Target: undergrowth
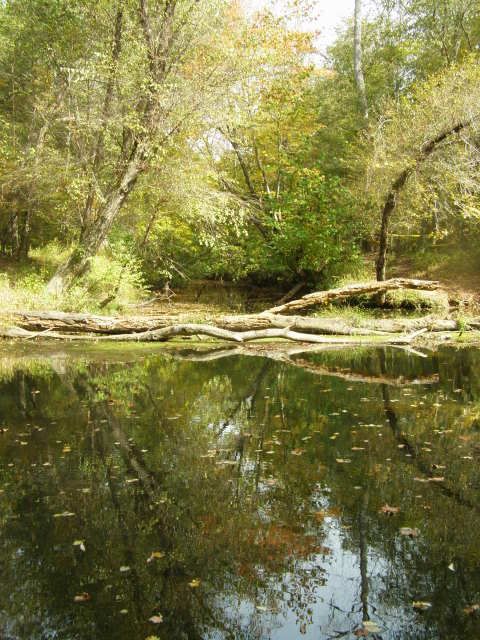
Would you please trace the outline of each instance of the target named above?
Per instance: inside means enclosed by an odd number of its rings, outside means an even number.
[[[126,245],[122,244],[110,247],[101,254],[92,259],[88,273],[76,284],[59,296],[47,293],[46,285],[58,266],[65,258],[68,252],[61,248],[54,242],[41,249],[33,249],[30,253],[29,259],[21,264],[9,262],[0,265],[0,302],[3,312],[13,311],[22,309],[33,310],[55,309],[65,311],[74,311],[111,312],[124,310],[145,298],[148,292],[139,264]]]

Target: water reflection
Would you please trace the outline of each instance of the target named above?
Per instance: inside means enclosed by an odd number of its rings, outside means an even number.
[[[445,349],[427,359],[396,349],[346,350],[295,356],[290,364],[268,357],[214,355],[139,349],[82,352],[80,346],[68,352],[40,354],[3,351],[0,363],[0,638],[5,639],[204,639],[376,638],[478,638],[480,616],[463,610],[480,602],[480,550],[477,530],[480,520],[478,457],[480,453],[480,351]]]

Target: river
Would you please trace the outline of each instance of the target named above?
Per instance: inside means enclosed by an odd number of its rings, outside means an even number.
[[[1,640],[237,640],[329,639],[366,637],[388,640],[480,638],[480,349],[446,347],[424,355],[399,349],[353,348],[296,356],[291,364],[251,354],[216,357],[192,349],[155,346],[35,346],[3,346],[0,353],[0,633]]]

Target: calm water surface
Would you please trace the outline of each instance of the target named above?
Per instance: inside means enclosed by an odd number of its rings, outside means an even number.
[[[101,352],[80,347],[47,353],[31,347],[0,352],[0,639],[5,640],[171,640],[380,638],[385,639],[479,639],[480,633],[480,553],[480,350],[446,348],[425,358],[396,349],[343,350],[296,357],[295,365],[255,356],[234,356],[202,361],[193,352],[128,348]]]

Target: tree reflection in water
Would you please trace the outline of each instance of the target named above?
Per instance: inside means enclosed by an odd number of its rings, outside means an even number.
[[[84,638],[101,640],[142,638],[321,638],[369,636],[383,638],[475,637],[480,632],[479,619],[463,609],[480,601],[479,482],[476,457],[480,448],[479,351],[445,350],[428,359],[396,350],[346,350],[298,357],[294,366],[264,358],[237,356],[190,362],[191,354],[116,350],[78,354],[78,350],[61,354],[26,357],[13,351],[4,353],[0,365],[1,580],[0,585],[1,637],[7,639]],[[400,536],[400,527],[418,528],[418,538]],[[413,600],[432,604],[425,612],[413,609]],[[386,504],[400,508],[390,516],[380,508]],[[162,615],[163,622],[154,625],[149,618]],[[85,593],[84,602],[73,601]]]

